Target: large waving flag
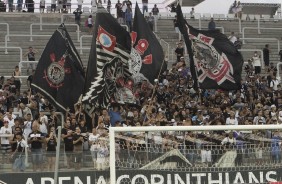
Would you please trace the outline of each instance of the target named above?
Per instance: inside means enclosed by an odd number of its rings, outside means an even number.
[[[119,102],[116,96],[123,95],[124,99],[123,101],[129,102],[134,101],[133,96],[126,86],[127,83],[132,74],[129,70],[128,62],[130,58],[131,46],[131,41],[130,34],[122,27],[119,24],[105,9],[99,8],[97,12],[94,31],[92,40],[92,44],[89,58],[84,93],[82,100],[85,105],[85,109],[87,113],[91,114],[95,108],[104,107],[108,107],[111,102]],[[121,93],[117,93],[118,90]]]
[[[73,113],[74,109],[74,104],[77,103],[79,98],[82,94],[85,80],[83,66],[81,60],[69,35],[63,23],[54,33],[47,44],[39,60],[32,83],[32,87],[39,92],[44,96],[49,99],[56,108],[61,111],[65,111],[69,108]]]
[[[166,69],[166,64],[164,61],[164,55],[163,50],[158,40],[155,35],[150,28],[145,19],[139,8],[137,2],[136,4],[135,13],[133,25],[133,30],[131,34],[133,47],[131,51],[131,57],[132,59],[130,63],[130,69],[132,73],[135,82],[139,82],[145,79],[149,80],[153,85],[154,79],[158,79],[158,76],[161,71]]]
[[[192,76],[195,81],[195,84],[197,84],[197,80],[200,88],[205,89],[220,89],[231,90],[240,88],[241,76],[243,63],[243,59],[241,54],[235,47],[233,43],[228,40],[227,36],[223,34],[216,30],[212,31],[199,30],[194,28],[187,23],[183,16],[180,5],[178,3],[177,10],[177,17],[179,24],[179,28],[184,38],[186,44],[190,59],[190,64]]]

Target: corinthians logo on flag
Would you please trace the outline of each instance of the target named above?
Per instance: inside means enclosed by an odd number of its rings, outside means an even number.
[[[59,87],[63,86],[63,82],[65,77],[65,74],[69,74],[71,72],[69,68],[65,68],[65,60],[67,55],[65,54],[61,57],[59,61],[56,61],[56,57],[54,53],[51,53],[50,56],[51,63],[47,69],[48,70],[44,70],[44,77],[51,88],[61,88]]]
[[[225,54],[223,52],[219,54],[212,44],[214,40],[214,38],[206,36],[202,34],[198,34],[197,38],[193,35],[189,34],[189,36],[192,41],[193,48],[194,52],[194,55],[196,63],[195,64],[199,75],[198,78],[199,83],[201,83],[207,78],[209,78],[217,82],[218,85],[220,85],[225,81],[227,80],[233,83],[235,83],[235,81],[232,75],[234,74],[233,66],[232,65]]]

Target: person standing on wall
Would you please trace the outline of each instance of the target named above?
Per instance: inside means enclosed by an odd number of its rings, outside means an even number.
[[[143,15],[145,11],[148,12],[148,0],[142,0],[143,8],[142,7],[143,13]]]

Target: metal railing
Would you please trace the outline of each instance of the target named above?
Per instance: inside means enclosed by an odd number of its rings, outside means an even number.
[[[12,37],[30,37],[31,38],[30,42],[31,40],[32,42],[32,37],[50,37],[53,35],[37,35],[23,34],[10,34],[10,35],[6,35],[5,38],[5,47],[8,47],[8,38],[9,36]],[[8,52],[6,49],[5,54],[8,54]]]
[[[160,39],[160,43],[164,43],[167,47],[167,51],[164,53],[166,53],[165,56],[168,56],[166,57],[170,58],[170,51],[169,53],[170,49],[170,44],[163,39]]]
[[[80,54],[83,54],[83,51],[81,50],[86,49],[91,49],[89,47],[83,48],[83,40],[82,42],[83,38],[91,38],[94,36],[90,35],[82,35],[80,38],[80,42],[79,40],[80,44],[80,48],[77,48],[80,50]]]
[[[33,36],[33,32],[32,29],[34,25],[38,25],[43,26],[43,25],[50,26],[58,26],[61,24],[46,23],[34,23],[30,24],[30,41],[33,41],[32,36]],[[80,30],[79,25],[75,24],[65,24],[65,26],[73,26],[77,27],[77,31],[76,29],[77,35],[77,42],[79,42],[80,32]]]
[[[5,44],[4,48],[3,46],[0,46],[1,49],[5,49],[5,54],[8,54],[8,50],[6,49],[18,49],[20,53],[19,58],[20,62],[22,59],[22,54],[23,56],[22,48],[20,47],[10,47],[9,45],[9,47]],[[5,38],[6,40],[6,37]]]
[[[10,31],[10,27],[8,23],[0,23],[0,25],[5,25],[6,27],[6,35],[8,35],[8,42],[10,39],[9,40]]]

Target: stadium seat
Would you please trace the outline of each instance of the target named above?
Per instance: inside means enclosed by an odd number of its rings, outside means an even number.
[[[225,20],[226,19],[225,14],[219,14],[220,21],[221,20]]]
[[[261,19],[264,21],[269,21],[271,19],[270,16],[271,15],[261,15]]]
[[[220,15],[218,14],[213,14],[214,21],[215,20],[219,20],[220,19]]]
[[[250,21],[256,20],[255,19],[255,15],[251,14],[249,14]]]
[[[204,13],[202,17],[203,20],[210,20],[211,18],[211,14],[209,13]]]
[[[184,13],[183,15],[186,19],[190,19],[191,18],[191,14],[189,13]]]
[[[257,14],[254,15],[254,20],[257,20],[261,18],[261,15]]]
[[[226,18],[228,19],[226,20],[234,20],[235,18],[235,14],[227,14]]]
[[[279,15],[274,15],[273,18],[274,22],[279,22],[277,21],[281,20],[281,16],[280,18]]]
[[[244,20],[245,21],[247,17],[247,14],[242,14],[241,20]]]

